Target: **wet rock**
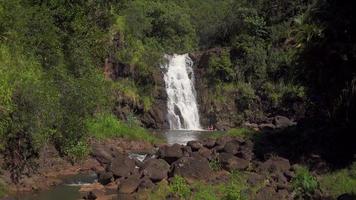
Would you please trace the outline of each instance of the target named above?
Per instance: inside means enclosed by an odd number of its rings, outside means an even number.
[[[243,170],[249,167],[249,161],[239,158],[235,157],[233,154],[227,153],[220,153],[218,157],[218,158],[224,169],[229,170],[227,171],[238,170]]]
[[[117,178],[123,177],[127,177],[134,173],[135,169],[135,161],[126,156],[122,154],[120,156],[118,155],[112,162],[110,166],[108,171],[111,171],[115,177],[119,177]]]
[[[204,146],[198,141],[189,141],[187,144],[187,146],[190,146],[193,151],[197,151]]]
[[[142,166],[142,171],[143,175],[144,175],[150,179],[155,182],[160,181],[163,179],[167,178],[169,170],[170,170],[170,166],[165,160],[161,159],[150,159],[145,161],[143,167]]]
[[[209,163],[207,159],[200,156],[196,156],[192,157],[185,157],[181,158],[172,164],[172,168],[173,175],[179,175],[185,177],[185,178],[190,180],[194,179],[198,179],[202,180],[206,179],[211,176],[212,171],[209,165]]]
[[[108,172],[104,171],[102,173],[101,171],[98,175],[98,182],[102,184],[102,185],[106,185],[110,183],[112,181],[113,177],[113,173],[112,172]]]
[[[227,142],[224,146],[224,152],[229,153],[234,155],[238,152],[239,146],[240,145],[236,142],[234,141],[231,141]]]
[[[166,145],[161,147],[159,150],[159,157],[165,160],[169,163],[172,163],[182,157],[183,157],[183,155],[182,146],[178,144],[175,144],[171,146]]]
[[[118,189],[119,191],[119,193],[126,194],[130,194],[136,191],[140,183],[140,180],[138,176],[131,176],[121,182]]]

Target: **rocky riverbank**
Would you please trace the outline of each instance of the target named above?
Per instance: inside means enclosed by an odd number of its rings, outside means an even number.
[[[127,153],[102,146],[99,151],[96,151],[94,156],[100,163],[103,170],[97,171],[98,175],[98,183],[83,187],[81,191],[86,193],[83,199],[108,199],[112,198],[127,199],[153,199],[150,195],[158,190],[162,185],[169,185],[174,179],[174,177],[182,177],[190,185],[199,182],[212,186],[217,185],[226,184],[231,180],[231,175],[237,172],[241,175],[245,190],[243,192],[248,199],[265,200],[294,199],[297,195],[292,185],[292,181],[296,176],[297,165],[292,165],[288,159],[276,156],[272,156],[262,161],[255,158],[253,151],[254,144],[249,140],[236,137],[224,136],[217,139],[210,138],[199,141],[191,141],[186,146],[177,144],[171,145],[163,145],[151,150],[153,152],[140,152],[145,154],[144,160],[140,160],[132,157]],[[316,190],[310,198],[313,199],[327,199],[320,190]],[[173,199],[180,199],[177,194],[170,193],[164,198]]]

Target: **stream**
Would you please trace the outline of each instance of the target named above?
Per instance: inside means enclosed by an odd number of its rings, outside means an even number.
[[[83,194],[80,193],[79,190],[82,185],[88,184],[96,182],[97,178],[95,173],[85,174],[79,174],[72,176],[67,177],[63,177],[63,183],[59,185],[53,187],[49,190],[30,193],[23,193],[17,194],[11,198],[14,200],[77,200],[82,198]],[[200,131],[178,130],[167,130],[165,131],[160,131],[160,135],[164,138],[167,144],[173,144],[175,143],[185,145],[189,141],[198,140],[206,138],[212,135],[223,134],[223,132],[215,131]],[[130,157],[134,157],[140,160],[144,159],[146,155],[135,154],[131,154]]]

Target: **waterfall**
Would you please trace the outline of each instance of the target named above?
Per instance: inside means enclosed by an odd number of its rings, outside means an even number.
[[[164,79],[168,98],[167,105],[168,114],[167,115],[171,130],[200,130],[201,128],[199,120],[199,116],[197,103],[196,98],[196,92],[194,86],[194,73],[192,68],[193,62],[187,54],[179,55],[175,54],[173,55],[164,55],[168,62],[161,66],[166,70],[164,75]]]

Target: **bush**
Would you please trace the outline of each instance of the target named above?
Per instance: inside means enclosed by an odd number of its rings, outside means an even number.
[[[244,190],[246,184],[242,176],[239,172],[232,172],[229,183],[223,188],[223,195],[222,199],[225,200],[246,200],[246,198],[242,192],[243,188]]]
[[[219,198],[218,199],[217,195],[214,190],[214,187],[208,184],[200,183],[199,183],[195,185],[194,188],[195,191],[192,198],[194,200],[218,200]]]
[[[320,181],[320,188],[325,192],[329,194],[336,199],[339,196],[346,193],[356,195],[356,163],[353,163],[349,168],[338,170],[321,176]]]
[[[209,63],[207,71],[210,78],[212,84],[218,82],[230,82],[234,80],[235,76],[235,70],[232,64],[230,59],[230,55],[228,51],[224,50],[225,51],[222,51],[221,55],[212,55],[209,59]]]
[[[88,156],[90,152],[90,148],[87,142],[85,141],[79,141],[79,142],[69,145],[64,148],[64,153],[69,157],[71,161],[76,162],[82,160],[83,160]]]
[[[188,184],[184,178],[180,176],[175,176],[170,184],[170,191],[173,195],[174,194],[183,199],[188,199],[188,198],[191,194],[191,190]]]
[[[218,159],[213,159],[209,161],[209,167],[214,171],[218,171],[222,169],[221,163],[220,163]]]
[[[319,187],[319,184],[315,176],[312,175],[306,167],[298,167],[296,171],[296,176],[292,179],[292,183],[294,190],[296,193],[298,198],[307,199],[305,198],[310,198]]]

